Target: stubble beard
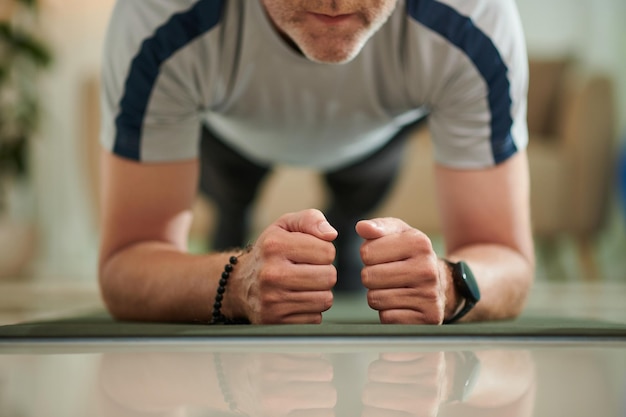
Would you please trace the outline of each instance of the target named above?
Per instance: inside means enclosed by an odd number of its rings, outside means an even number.
[[[331,27],[327,28],[323,34],[311,33],[301,30],[294,31],[294,41],[305,57],[314,62],[330,64],[344,64],[353,60],[360,52],[365,44],[378,29],[381,25],[374,27],[370,26],[372,22],[365,16],[358,15],[362,27],[359,31],[350,33],[341,33],[340,29]]]
[[[375,2],[362,4],[360,0],[345,0],[341,2],[324,0],[293,0],[291,5],[283,3],[279,0],[261,0],[270,14],[270,19],[283,38],[295,49],[299,50],[305,57],[314,62],[332,64],[340,64],[349,62],[357,56],[370,38],[384,25],[397,5],[397,0],[379,0]],[[317,24],[306,14],[310,12],[332,15],[338,15],[342,13],[354,13],[355,21],[341,22],[336,25]]]

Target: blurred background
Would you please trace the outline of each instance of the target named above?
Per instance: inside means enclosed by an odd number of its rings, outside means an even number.
[[[98,238],[97,182],[98,80],[103,39],[114,0],[37,0],[23,0],[0,0],[1,37],[24,53],[18,53],[0,44],[0,118],[7,127],[8,108],[21,108],[15,118],[38,128],[32,132],[16,123],[10,128],[0,129],[0,193],[0,278],[8,282],[79,283],[95,286]],[[626,231],[625,185],[626,109],[626,6],[625,0],[518,0],[531,60],[529,111],[533,211],[539,261],[538,274],[539,280],[596,280],[623,281],[626,277]],[[255,224],[259,227],[274,217],[278,195],[287,196],[287,209],[296,204],[319,204],[324,195],[310,173],[297,171],[295,175],[272,177],[263,194]],[[380,210],[393,214],[407,213],[410,222],[431,232],[436,239],[437,220],[432,208],[401,200],[401,189],[417,186],[414,173],[428,166],[426,141],[420,139],[424,132],[415,135],[416,166],[406,167],[405,176],[389,204]],[[192,246],[202,248],[204,235],[211,230],[211,207],[199,200]],[[294,184],[308,191],[305,199],[294,198]],[[37,42],[26,42],[32,35]],[[16,107],[21,97],[27,99]]]

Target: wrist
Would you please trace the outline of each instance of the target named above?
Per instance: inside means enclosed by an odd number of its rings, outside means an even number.
[[[452,268],[449,263],[449,262],[444,259],[439,259],[439,271],[443,281],[445,298],[444,315],[444,319],[447,320],[454,316],[462,307],[463,299],[459,294],[454,283],[452,272]]]
[[[449,268],[453,290],[456,298],[460,304],[457,311],[451,317],[447,315],[442,324],[447,324],[455,322],[464,317],[478,303],[481,298],[480,290],[476,279],[472,271],[467,263],[463,261],[455,262],[451,262],[444,259]]]
[[[218,280],[213,308],[212,319],[214,323],[224,322],[228,324],[233,323],[247,322],[247,316],[245,308],[245,298],[241,294],[241,271],[244,261],[243,257],[249,252],[249,247],[236,252],[226,253],[224,259],[225,259],[224,266],[217,278]]]

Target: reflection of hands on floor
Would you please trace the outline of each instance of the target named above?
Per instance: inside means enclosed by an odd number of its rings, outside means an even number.
[[[336,391],[332,383],[333,375],[332,364],[320,355],[312,354],[234,353],[227,354],[215,353],[188,353],[112,353],[103,355],[99,376],[101,390],[109,399],[130,412],[141,413],[158,413],[164,415],[177,415],[178,411],[190,408],[243,413],[251,417],[277,417],[295,414],[311,417],[334,416],[333,410],[337,399]]]
[[[427,352],[425,353],[395,353],[383,354],[369,365],[368,374],[368,380],[364,388],[362,397],[364,406],[362,417],[384,417],[407,416],[434,417],[438,415],[439,406],[445,393],[446,377],[446,364],[444,352]]]
[[[333,365],[323,356],[319,354],[290,353],[292,354],[261,353],[244,355],[230,354],[223,354],[220,359],[224,367],[226,377],[225,382],[229,386],[225,391],[231,391],[238,410],[251,417],[278,417],[296,415],[310,417],[319,417],[334,416],[334,408],[337,401],[337,393],[333,383]]]
[[[363,392],[363,417],[447,416],[496,415],[504,417],[521,416],[531,416],[534,403],[535,372],[533,360],[529,352],[521,351],[487,351],[474,352],[437,352],[384,354],[370,364],[368,371],[368,379]]]

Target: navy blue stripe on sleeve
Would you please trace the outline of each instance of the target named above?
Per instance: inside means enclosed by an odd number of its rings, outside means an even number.
[[[488,87],[488,101],[491,113],[491,145],[493,157],[496,164],[504,161],[516,152],[517,148],[511,134],[513,119],[511,115],[512,103],[508,73],[508,69],[497,48],[489,37],[477,27],[469,17],[464,16],[449,6],[434,0],[407,0],[406,6],[408,14],[417,21],[440,35],[465,53],[475,66],[485,81]]]
[[[114,153],[120,156],[135,160],[140,160],[142,127],[151,94],[159,74],[162,64],[174,54],[200,36],[207,32],[219,23],[222,13],[223,0],[200,0],[189,10],[174,15],[163,25],[156,30],[153,36],[144,40],[138,53],[133,59],[125,85],[124,93],[120,102],[120,110],[115,122],[117,132],[113,149]]]

